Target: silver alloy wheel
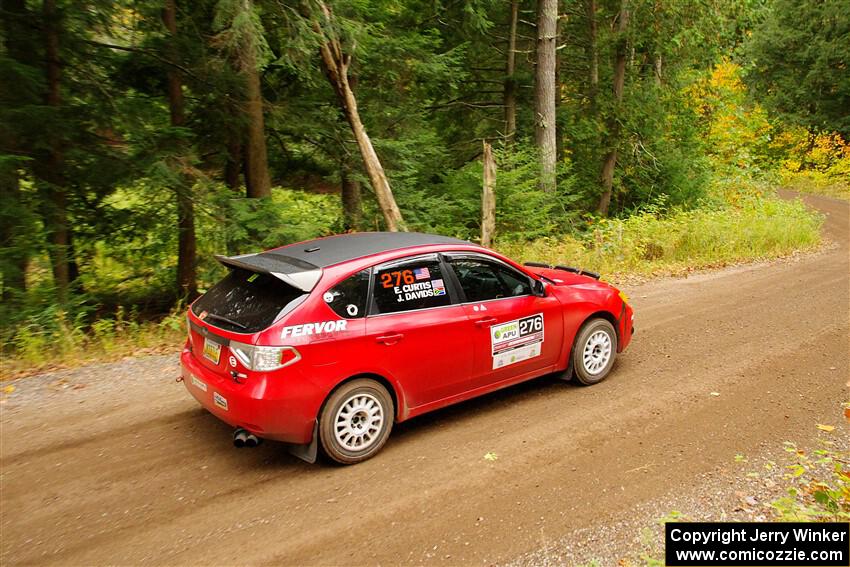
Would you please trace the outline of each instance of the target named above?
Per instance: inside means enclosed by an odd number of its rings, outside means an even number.
[[[612,352],[612,342],[608,333],[603,330],[596,330],[588,339],[585,344],[583,351],[583,365],[587,372],[592,375],[597,374],[603,370],[609,362]]]
[[[349,451],[362,451],[368,448],[379,438],[384,421],[384,412],[378,399],[369,393],[359,393],[352,396],[342,404],[335,417],[334,424],[334,435],[340,446]]]

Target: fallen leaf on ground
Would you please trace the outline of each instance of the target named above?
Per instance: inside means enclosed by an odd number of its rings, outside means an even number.
[[[495,453],[491,452],[489,452],[484,455],[484,459],[488,461],[495,461],[499,458],[498,457]]]
[[[716,396],[714,397],[720,396],[720,393],[718,392],[710,392],[711,397],[712,396]]]
[[[834,426],[821,424],[817,424],[817,428],[820,430],[827,432],[831,432],[835,429]]]
[[[6,394],[10,394],[15,391],[16,387],[12,385],[8,385],[3,388],[3,393]]]

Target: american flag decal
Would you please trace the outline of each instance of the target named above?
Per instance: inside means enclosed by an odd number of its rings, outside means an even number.
[[[424,268],[414,269],[414,275],[416,280],[426,280],[431,278],[430,273],[428,267],[422,267]]]

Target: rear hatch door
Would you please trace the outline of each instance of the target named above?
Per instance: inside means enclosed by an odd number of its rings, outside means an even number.
[[[273,274],[254,271],[245,267],[231,266],[231,272],[191,306],[190,335],[193,354],[204,367],[225,375],[229,371],[230,341],[255,344],[260,332],[268,328],[306,298],[308,292],[290,284]]]

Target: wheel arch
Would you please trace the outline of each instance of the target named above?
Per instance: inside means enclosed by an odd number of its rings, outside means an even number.
[[[617,340],[617,352],[619,352],[621,336],[620,335],[618,320],[611,312],[604,309],[597,309],[589,314],[581,320],[581,322],[576,328],[575,334],[573,335],[570,346],[566,353],[567,372],[571,372],[573,355],[575,348],[575,342],[582,328],[592,320],[601,318],[606,320],[613,326]]]
[[[358,379],[370,379],[376,381],[386,388],[391,398],[394,408],[394,420],[398,422],[403,420],[406,416],[402,408],[406,407],[404,404],[403,395],[393,382],[380,374],[369,372],[364,372],[352,375],[338,382],[333,388],[329,390],[324,398],[317,414],[317,418],[321,416],[327,402],[334,393],[345,384]]]
[[[618,350],[621,337],[620,336],[619,321],[615,315],[609,311],[605,310],[597,310],[589,315],[584,319],[578,329],[580,329],[589,322],[594,319],[601,318],[606,320],[612,325],[617,336]],[[575,338],[574,336],[573,345],[574,349]]]

